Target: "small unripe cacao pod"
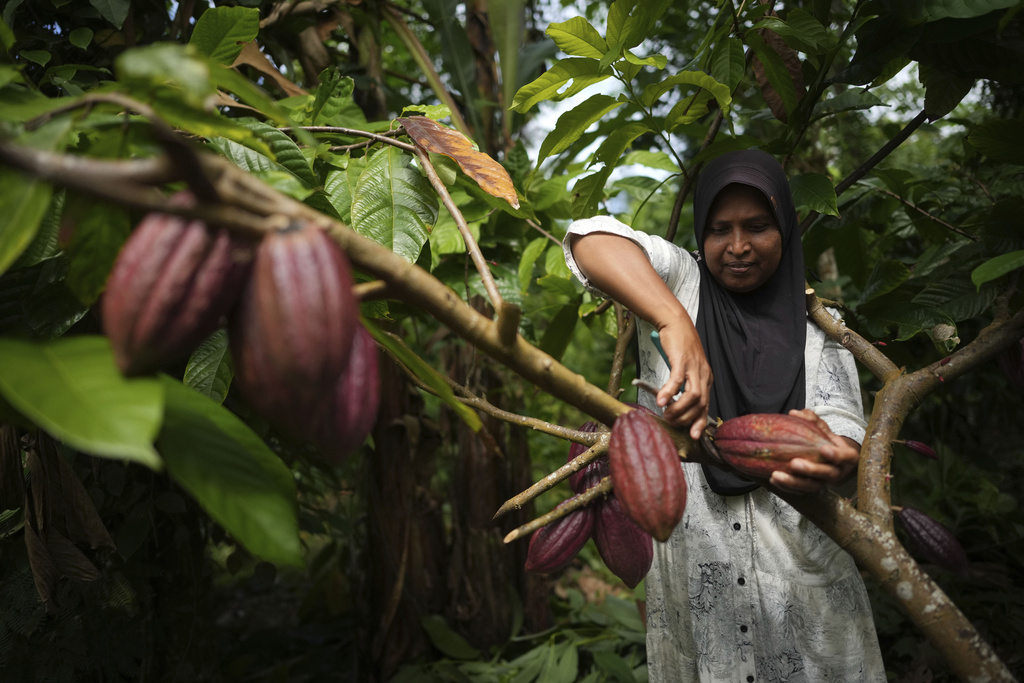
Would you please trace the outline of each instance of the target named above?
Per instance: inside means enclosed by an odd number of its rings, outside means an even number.
[[[685,508],[687,495],[686,483],[677,450],[671,437],[654,416],[644,410],[632,410],[617,417],[612,429],[608,453],[611,477],[615,493],[627,515],[656,539],[663,542],[667,540],[682,517]]]
[[[574,510],[561,518],[535,531],[530,540],[525,568],[528,572],[544,574],[556,572],[567,566],[589,539],[593,531],[596,513],[594,505],[588,505]],[[569,501],[565,501],[557,507],[561,507]]]
[[[609,474],[608,466],[606,457],[601,457],[589,463],[582,469],[569,476],[568,481],[573,492],[579,494],[596,485],[605,476]],[[570,462],[584,453],[587,449],[586,445],[571,442],[567,462]],[[599,430],[600,424],[589,420],[579,427],[579,431],[593,433]]]
[[[322,417],[317,437],[321,450],[328,461],[338,463],[365,441],[376,420],[380,399],[380,381],[378,369],[378,352],[373,338],[363,325],[357,324],[355,335],[347,367],[337,381],[333,394]]]
[[[333,392],[338,379],[347,366],[358,320],[358,304],[352,290],[354,284],[348,259],[337,244],[314,224],[295,221],[288,228],[266,235],[257,249],[252,275],[232,316],[229,336],[236,367],[236,378],[243,393],[254,409],[269,420],[295,434],[313,436],[319,416]]]
[[[820,448],[833,445],[829,437],[811,422],[798,417],[782,414],[754,413],[726,420],[717,429],[713,439],[714,445],[723,459],[740,473],[757,478],[769,478],[775,470],[789,471],[788,464],[793,458],[803,458],[816,462],[821,461]]]
[[[598,504],[594,530],[593,534],[598,551],[606,566],[630,588],[634,588],[649,572],[653,558],[653,538],[631,519],[626,514],[614,493]]]
[[[153,211],[144,217],[121,249],[110,274],[101,304],[101,316],[119,368],[126,376],[148,373],[191,350],[218,327],[222,318],[235,303],[251,266],[252,249],[223,230],[211,233],[203,222]],[[170,200],[177,205],[187,205],[193,201],[190,195],[181,193]]]
[[[964,550],[961,544],[945,526],[925,513],[912,507],[904,507],[896,514],[911,542],[912,546],[925,560],[962,576],[968,573],[969,564]]]

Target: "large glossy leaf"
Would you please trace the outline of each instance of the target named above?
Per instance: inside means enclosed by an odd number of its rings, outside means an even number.
[[[0,168],[0,187],[4,188],[0,194],[0,274],[6,271],[19,257],[32,242],[47,209],[52,190],[49,184],[40,182],[10,168]]]
[[[544,74],[522,88],[516,93],[511,109],[520,113],[525,113],[536,104],[544,100],[559,101],[576,94],[590,85],[606,79],[613,74],[609,68],[601,68],[597,60],[585,58],[567,58],[554,63]]]
[[[571,56],[586,57],[597,59],[601,59],[608,50],[608,45],[601,35],[584,17],[576,16],[564,22],[554,23],[547,28],[546,33],[564,53]]]
[[[96,301],[103,290],[120,248],[128,238],[131,229],[128,211],[120,206],[96,203],[87,206],[84,211],[76,212],[72,207],[74,231],[68,250],[70,264],[66,284],[82,302],[90,305]]]
[[[881,5],[901,20],[909,24],[917,24],[935,21],[946,18],[958,18],[962,19],[980,16],[996,10],[1008,8],[1018,4],[1020,0],[881,0]]]
[[[298,530],[295,487],[290,470],[243,421],[222,406],[171,378],[164,376],[161,383],[167,397],[164,424],[157,441],[157,447],[166,462],[168,473],[191,494],[210,515],[253,554],[271,562],[301,566],[303,562]]]
[[[1020,165],[1024,165],[1024,137],[1020,134],[1024,127],[1024,119],[992,119],[976,127],[969,133],[967,138],[969,143],[983,154],[996,161]]]
[[[893,290],[908,279],[912,273],[903,262],[890,259],[886,259],[877,263],[864,288],[862,296],[862,302],[866,302],[883,295]]]
[[[310,125],[324,125],[341,111],[345,104],[350,101],[354,88],[354,82],[350,77],[342,76],[339,70],[331,68],[323,71],[320,75],[320,83],[307,114],[307,120]]]
[[[159,470],[163,463],[151,445],[160,427],[163,408],[163,392],[156,379],[125,379],[118,370],[107,338],[95,336],[80,336],[43,344],[0,338],[0,392],[9,403],[51,435],[76,449],[96,456],[131,460]]]
[[[837,197],[832,182],[828,177],[821,174],[804,174],[795,177],[790,180],[794,203],[798,210],[802,209],[828,215],[838,216]]]
[[[607,43],[614,50],[628,49],[640,44],[650,33],[667,9],[672,4],[672,0],[616,0],[609,9],[607,24]]]
[[[687,71],[670,76],[658,83],[651,84],[645,88],[640,102],[645,106],[650,106],[654,103],[665,93],[681,85],[695,86],[709,91],[714,97],[722,109],[726,109],[731,101],[731,92],[729,87],[705,73],[696,71]]]
[[[593,96],[559,116],[554,129],[546,136],[540,148],[536,162],[538,165],[551,154],[557,154],[563,151],[576,142],[587,128],[604,117],[609,112],[623,105],[623,102],[607,95],[598,94]]]
[[[919,80],[926,88],[925,109],[929,121],[934,121],[943,117],[955,108],[971,90],[975,83],[974,77],[951,73],[925,63],[918,63]]]
[[[523,251],[518,270],[518,276],[520,288],[523,292],[527,291],[531,282],[535,263],[549,242],[548,238],[540,237],[531,241]]]
[[[339,216],[341,221],[351,226],[351,212],[352,198],[355,193],[359,177],[366,165],[366,157],[360,157],[348,160],[344,169],[331,170],[326,177],[324,188],[329,200]]]
[[[718,82],[727,86],[730,92],[742,81],[746,67],[744,50],[744,46],[741,40],[730,36],[723,39],[716,44],[711,54],[710,71],[712,77]]]
[[[782,55],[758,34],[750,31],[745,38],[762,67],[769,86],[762,82],[761,88],[766,100],[776,117],[784,120],[776,104],[775,96],[780,100],[786,116],[791,114],[797,105],[798,96],[792,73]]]
[[[204,11],[195,25],[189,43],[201,53],[224,65],[231,65],[241,52],[243,44],[255,39],[259,31],[259,10],[255,8],[237,7],[214,7]]]
[[[89,0],[89,4],[105,19],[113,25],[116,29],[120,30],[128,13],[130,5],[130,0]]]
[[[971,280],[978,289],[985,283],[999,278],[1013,271],[1024,267],[1024,250],[1003,254],[987,261],[973,270],[971,274]]]
[[[480,129],[480,107],[475,104],[479,98],[473,49],[465,30],[459,21],[458,3],[454,0],[425,0],[423,4],[434,28],[438,34],[444,71],[449,76],[454,87],[463,97],[467,104],[466,111],[471,126],[476,130]],[[500,46],[504,57],[505,46]],[[492,29],[494,26],[494,17],[492,16]]]
[[[539,348],[557,360],[560,360],[572,338],[572,334],[579,319],[577,303],[573,302],[561,308],[547,326],[539,344]]]
[[[502,102],[508,103],[513,101],[517,88],[527,79],[520,74],[533,74],[534,60],[542,53],[547,58],[555,56],[555,49],[551,41],[542,41],[535,43],[524,43],[524,12],[527,0],[489,0],[487,6],[491,34],[498,52],[498,64],[500,69],[501,81]]]
[[[666,116],[664,126],[666,130],[673,131],[679,126],[695,122],[709,112],[709,102],[713,99],[712,92],[702,89],[697,92],[677,102]]]
[[[201,110],[205,108],[207,98],[214,95],[209,66],[205,58],[182,45],[167,43],[157,43],[124,51],[115,61],[115,71],[120,82],[138,95],[149,93],[151,97],[166,97],[168,88],[174,92],[178,100],[184,104]]]
[[[183,377],[183,384],[220,404],[226,399],[233,376],[233,363],[229,350],[227,334],[224,328],[216,331],[199,345],[189,358]]]
[[[352,226],[359,233],[391,249],[409,262],[415,262],[438,215],[438,206],[436,196],[428,181],[410,164],[410,158],[395,147],[387,146],[372,156],[360,177],[351,208]]]

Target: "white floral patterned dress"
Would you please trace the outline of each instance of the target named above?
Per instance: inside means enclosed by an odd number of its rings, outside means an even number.
[[[720,496],[709,489],[699,464],[683,463],[689,492],[684,518],[666,543],[655,543],[654,563],[646,579],[649,681],[671,683],[686,681],[749,683],[755,681],[801,683],[886,681],[867,591],[852,558],[788,504],[762,488],[740,496]],[[805,354],[807,404],[838,434],[862,442],[865,426],[854,357],[808,320]],[[630,238],[646,252],[653,266],[695,320],[697,315],[700,270],[690,253],[660,238],[635,231],[611,217],[598,217],[573,222],[568,234],[611,233]],[[639,320],[640,376],[659,387],[668,379],[669,370],[650,340],[651,325]],[[584,285],[599,295],[576,265],[566,236],[564,243],[567,266]],[[652,395],[640,391],[639,402],[657,411]]]

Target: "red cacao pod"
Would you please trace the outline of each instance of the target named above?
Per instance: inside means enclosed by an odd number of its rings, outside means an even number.
[[[667,540],[682,517],[686,505],[687,489],[677,450],[670,436],[653,415],[643,410],[632,410],[619,416],[613,425],[609,445],[608,456],[612,481],[615,493],[627,515],[656,539],[663,542]]]
[[[365,441],[376,420],[380,399],[380,381],[378,369],[378,352],[373,338],[364,326],[358,324],[347,367],[336,383],[332,399],[328,404],[318,431],[318,439],[322,452],[329,461],[338,463]]]
[[[998,364],[1009,381],[1018,388],[1024,388],[1024,337],[1001,352],[997,357]]]
[[[101,304],[103,327],[110,340],[118,367],[126,376],[150,372],[191,350],[218,327],[222,318],[235,303],[251,266],[252,248],[221,230],[212,235],[202,221],[186,219],[175,215],[154,212],[146,215],[132,233],[121,250],[112,269]],[[193,201],[189,195],[179,194],[171,202],[184,206]]]
[[[951,571],[964,577],[968,572],[969,564],[963,547],[946,527],[925,513],[912,507],[904,507],[896,514],[913,546],[920,556],[927,561]]]
[[[608,476],[609,472],[607,458],[601,457],[589,463],[583,468],[569,476],[568,481],[573,492],[579,494],[596,485],[604,476]],[[570,462],[584,453],[587,449],[586,445],[571,442],[567,462]],[[598,432],[601,424],[589,420],[579,427],[579,431],[590,433]]]
[[[830,438],[811,422],[798,417],[782,414],[755,413],[725,420],[716,430],[713,441],[721,457],[739,472],[757,478],[770,478],[772,472],[779,470],[788,471],[789,461],[795,458],[803,458],[816,462],[820,461],[820,448],[832,445]]]
[[[295,221],[288,228],[266,235],[257,250],[252,275],[242,295],[240,305],[233,314],[229,334],[239,387],[254,409],[269,420],[296,434],[313,436],[319,416],[332,395],[338,379],[347,366],[358,320],[358,304],[352,291],[353,281],[348,259],[335,242],[314,224]]]
[[[649,572],[653,558],[653,538],[637,525],[625,512],[614,493],[598,504],[594,530],[593,534],[598,551],[606,566],[630,588],[634,588]]]
[[[556,572],[566,567],[590,538],[594,528],[596,512],[593,504],[574,510],[563,517],[537,530],[532,536],[530,540],[525,568],[528,572],[544,574]],[[569,501],[565,501],[557,507],[561,507]]]

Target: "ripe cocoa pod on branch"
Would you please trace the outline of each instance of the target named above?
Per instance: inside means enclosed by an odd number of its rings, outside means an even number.
[[[229,336],[236,367],[236,380],[250,404],[264,417],[287,430],[300,435],[313,436],[319,416],[334,391],[338,379],[347,366],[358,321],[358,305],[352,290],[354,284],[348,259],[337,244],[314,224],[295,221],[288,228],[266,235],[257,250],[252,274],[231,321]]]
[[[654,416],[643,410],[632,410],[619,416],[613,426],[609,444],[608,456],[612,481],[616,496],[628,516],[653,537],[662,542],[666,541],[682,517],[686,505],[687,489],[677,450],[670,436]]]
[[[222,318],[235,303],[251,264],[253,249],[222,230],[212,234],[203,222],[174,215],[153,212],[146,215],[132,233],[121,250],[112,269],[101,304],[103,327],[110,340],[118,367],[126,376],[150,372],[191,350],[217,328]],[[192,201],[191,196],[181,192],[171,201],[184,206]]]
[[[612,494],[597,505],[595,525],[593,534],[598,551],[606,566],[630,588],[634,588],[649,572],[653,558],[653,539],[627,515],[616,497]]]
[[[907,534],[913,547],[925,560],[962,576],[968,574],[969,564],[965,552],[961,544],[946,527],[925,513],[912,507],[903,507],[896,515]]]
[[[347,367],[337,381],[331,399],[322,415],[316,438],[327,461],[338,463],[365,441],[376,420],[380,399],[380,381],[378,369],[378,354],[375,341],[363,325],[357,324],[355,335]]]
[[[723,459],[740,473],[757,478],[769,478],[775,470],[789,471],[788,467],[789,461],[795,458],[803,458],[816,462],[820,461],[820,448],[832,445],[828,436],[812,423],[801,418],[783,414],[768,414],[759,413],[745,415],[727,420],[717,427],[713,440],[714,445]]]
[[[577,509],[555,521],[535,531],[530,540],[525,568],[528,572],[544,574],[555,572],[566,567],[590,538],[594,528],[596,510],[592,504]],[[558,506],[565,505],[565,501]]]

